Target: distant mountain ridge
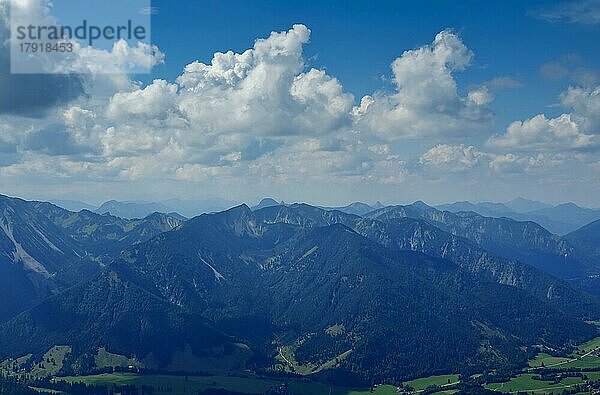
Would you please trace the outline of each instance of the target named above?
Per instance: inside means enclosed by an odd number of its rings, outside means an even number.
[[[457,213],[463,211],[472,211],[485,216],[500,218],[505,217],[520,221],[532,221],[541,225],[553,233],[560,235],[565,235],[591,222],[600,219],[600,209],[591,209],[580,207],[572,203],[566,203],[553,206],[542,202],[521,198],[516,198],[505,203],[489,202],[474,203],[467,201],[438,205],[438,209]],[[91,207],[85,203],[71,200],[55,201],[59,206],[74,211],[86,209],[102,214],[108,213],[123,218],[130,219],[143,218],[155,212],[167,213],[173,215],[180,215],[182,219],[194,217],[203,213],[217,212],[236,206],[237,202],[219,199],[193,200],[172,199],[158,202],[138,201],[122,201],[112,200],[105,202],[98,208]],[[371,211],[385,207],[380,201],[372,205],[361,202],[355,202],[344,206],[318,206],[325,209],[342,211],[349,214],[364,215]],[[253,210],[286,203],[272,198],[263,198],[257,205],[252,207]]]
[[[98,207],[91,204],[84,202],[76,200],[60,199],[53,199],[48,202],[70,211],[77,212],[83,210],[93,211]]]
[[[344,212],[344,213],[362,216],[370,212],[385,207],[381,202],[377,201],[375,204],[371,205],[361,202],[354,202],[349,204],[345,206],[331,207],[327,206],[314,206],[322,209],[331,211],[332,210]],[[283,205],[288,206],[294,205],[294,203],[288,204],[282,201],[280,202],[275,199],[271,198],[264,198],[257,204],[251,208],[255,211],[264,208]]]
[[[560,235],[564,235],[600,218],[600,209],[592,209],[580,207],[573,203],[565,203],[553,206],[544,203],[520,198],[504,203],[495,203],[489,202],[473,203],[466,201],[440,205],[436,206],[439,210],[444,210],[456,213],[463,211],[470,211],[475,212],[484,216],[497,217],[505,217],[520,221],[533,221],[544,227],[553,233]]]
[[[390,206],[368,214],[369,218],[387,221],[397,218],[418,218],[426,220],[435,226],[452,234],[467,238],[489,251],[507,258],[520,260],[548,272],[561,277],[567,277],[582,274],[588,269],[585,262],[577,260],[573,246],[565,239],[551,233],[537,223],[530,221],[526,222],[513,220],[505,217],[501,218],[488,217],[472,212],[464,212],[452,213],[448,211],[441,211],[418,202],[408,206]]]
[[[167,213],[173,211],[170,207],[165,206],[164,204],[151,202],[120,202],[115,200],[111,200],[104,203],[94,211],[99,214],[110,214],[121,218],[130,219],[143,218],[155,212]]]
[[[543,209],[552,207],[552,205],[542,202],[519,197],[516,198],[504,203],[504,205],[515,212],[520,213],[524,213]]]
[[[324,206],[314,206],[325,210],[332,211],[330,210],[340,211],[347,214],[364,215],[372,211],[385,207],[382,203],[378,201],[375,204],[371,205],[361,202],[357,202],[351,203],[345,206],[334,207]],[[272,198],[263,198],[257,205],[252,207],[254,211],[269,207],[284,205],[285,206],[290,206],[298,203],[287,204],[283,201],[279,202]]]
[[[126,201],[110,200],[103,203],[99,206],[95,206],[76,200],[52,200],[51,203],[70,211],[78,212],[82,210],[87,210],[95,212],[99,214],[109,214],[126,219],[140,219],[157,212],[178,216],[182,219],[190,218],[200,214],[221,211],[232,207],[240,203],[223,199],[212,199],[190,200],[175,198],[162,201],[153,202],[149,201]]]
[[[385,207],[381,202],[377,201],[375,204],[371,205],[365,203],[359,202],[355,202],[350,204],[346,206],[336,207],[323,207],[324,209],[329,210],[337,210],[348,214],[352,214],[361,216],[366,214],[370,212]]]

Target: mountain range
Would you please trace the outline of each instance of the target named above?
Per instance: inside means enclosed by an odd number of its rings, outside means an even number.
[[[75,213],[49,203],[0,197],[0,266],[3,304],[0,319],[0,360],[31,354],[38,357],[57,344],[71,348],[62,373],[85,373],[94,368],[94,357],[100,348],[135,359],[147,369],[182,370],[179,360],[186,359],[185,370],[234,372],[249,369],[261,372],[287,371],[308,373],[326,380],[352,376],[357,382],[394,381],[439,372],[477,372],[521,367],[535,349],[564,350],[596,335],[596,328],[586,322],[600,318],[600,304],[594,279],[600,267],[597,221],[561,238],[535,223],[488,217],[472,212],[440,211],[421,202],[402,206],[372,207],[364,214],[367,205],[349,205],[342,210],[267,200],[252,209],[245,205],[183,221],[179,216],[156,213],[134,220],[83,210]]]
[[[520,221],[530,221],[535,222],[544,227],[553,233],[560,235],[565,235],[576,230],[581,227],[600,218],[600,209],[593,209],[580,207],[573,203],[565,203],[554,206],[543,203],[522,198],[518,198],[505,203],[484,202],[478,203],[473,203],[466,201],[447,204],[437,206],[437,208],[443,211],[448,211],[456,213],[461,212],[475,212],[484,216],[495,217],[505,217]]]
[[[100,214],[109,214],[123,218],[130,219],[143,218],[155,212],[163,213],[167,213],[173,216],[179,216],[183,219],[190,218],[201,214],[221,211],[235,206],[240,204],[234,201],[214,198],[215,199],[195,200],[171,199],[158,202],[142,201],[124,201],[110,200],[103,203],[97,207],[84,202],[73,200],[52,200],[51,203],[70,211],[77,212],[83,210],[93,211]],[[320,206],[325,209],[333,209],[352,214],[362,215],[384,206],[379,201],[372,205],[360,202],[355,202],[345,206],[333,207]],[[286,203],[272,198],[263,198],[258,204],[251,208],[255,209],[277,205]]]
[[[75,213],[44,202],[30,202],[0,195],[0,282],[0,296],[3,301],[0,307],[0,321],[7,319],[15,313],[32,306],[49,296],[59,292],[98,272],[120,253],[123,248],[147,240],[160,233],[178,227],[182,222],[179,218],[157,213],[140,220],[128,220],[108,215],[101,215],[85,210]]]
[[[99,214],[108,214],[127,219],[141,219],[156,212],[168,214],[172,216],[178,216],[182,219],[190,218],[205,213],[221,211],[239,204],[237,202],[218,198],[199,200],[193,200],[177,199],[176,198],[156,202],[148,201],[127,201],[109,200],[97,206],[80,201],[64,199],[51,200],[50,202],[60,207],[70,211],[78,212],[82,210],[92,211]]]
[[[573,203],[563,203],[555,206],[541,202],[522,198],[516,198],[503,203],[489,202],[472,203],[467,201],[457,202],[436,206],[440,211],[461,212],[475,212],[483,216],[499,218],[504,217],[513,219],[517,221],[532,221],[544,227],[551,232],[560,235],[565,235],[587,224],[600,219],[600,209],[593,209],[581,207]],[[129,219],[143,218],[155,212],[159,212],[181,217],[181,219],[191,218],[204,213],[217,212],[239,205],[235,200],[216,199],[194,200],[172,199],[154,202],[148,201],[125,201],[109,200],[97,207],[83,202],[72,200],[57,200],[51,201],[56,205],[71,211],[89,210],[101,214],[108,214]],[[349,214],[364,215],[374,210],[384,207],[383,203],[368,204],[361,202],[355,202],[344,206],[317,206],[324,209],[341,211]],[[264,198],[252,209],[261,208],[287,203],[271,198]]]

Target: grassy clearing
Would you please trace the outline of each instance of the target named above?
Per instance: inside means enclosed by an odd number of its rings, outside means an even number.
[[[530,368],[551,367],[562,368],[593,368],[600,367],[600,356],[594,355],[600,353],[600,337],[591,340],[578,346],[573,353],[568,356],[562,357],[555,357],[545,353],[540,353],[533,359],[528,362]]]
[[[572,354],[576,357],[577,356],[594,350],[600,348],[600,337],[591,340],[578,346],[574,354]]]
[[[533,380],[534,374],[522,374],[507,382],[501,383],[495,383],[487,384],[485,388],[495,391],[509,393],[522,391],[539,393],[540,394],[547,394],[553,392],[561,391],[566,388],[568,388],[576,384],[582,383],[581,378],[575,377],[564,378],[560,383],[554,384],[550,381]]]
[[[347,392],[346,394],[349,395],[365,395],[369,394],[382,395],[387,395],[398,394],[397,390],[396,392],[396,387],[391,385],[379,385],[372,392],[369,390],[352,390]]]
[[[582,358],[582,359],[570,362],[559,366],[561,368],[593,368],[600,367],[600,357],[592,355],[588,356]]]
[[[600,380],[600,372],[598,371],[594,371],[596,372],[582,372],[588,379],[593,381]]]
[[[397,391],[395,386],[389,385],[381,385],[374,388],[373,393],[369,390],[361,390],[357,391],[355,390],[351,390],[345,393],[345,395],[373,395],[371,394],[380,395],[397,395],[402,392]],[[459,390],[448,390],[446,391],[441,391],[434,393],[437,395],[448,395],[455,394]]]
[[[0,363],[0,372],[4,373],[9,375],[18,373],[22,373],[25,366],[30,360],[33,356],[31,353],[26,355],[15,359],[11,358],[6,360]]]
[[[45,353],[41,360],[35,364],[31,370],[30,375],[34,377],[47,377],[55,375],[62,369],[65,358],[71,351],[71,347],[67,346],[55,346]]]
[[[545,353],[539,353],[534,359],[529,361],[529,367],[540,367],[544,366],[546,367],[569,361],[572,358],[562,357],[555,357]]]
[[[450,375],[443,375],[433,376],[427,377],[405,382],[404,385],[413,387],[416,390],[423,390],[430,386],[436,385],[441,386],[447,385],[451,383],[457,383],[459,380],[459,376],[455,374]]]
[[[404,382],[404,386],[410,386],[417,391],[422,391],[433,385],[442,386],[459,382],[459,376],[455,374],[451,375],[441,375],[426,377]],[[391,385],[379,385],[374,390],[372,394],[383,395],[399,394],[395,386]],[[371,394],[371,390],[363,390],[355,391],[357,390],[346,393],[349,395],[362,395]],[[456,390],[437,391],[435,394],[453,394],[459,391]]]
[[[291,372],[303,375],[308,375],[317,373],[329,369],[333,368],[349,356],[352,352],[352,350],[348,350],[337,356],[319,365],[320,364],[309,363],[302,365],[298,363],[295,357],[296,344],[291,346],[279,347],[279,352],[276,358],[281,364],[284,371]]]
[[[98,368],[115,367],[119,367],[126,368],[130,366],[139,367],[143,367],[143,364],[136,360],[128,358],[122,355],[111,353],[104,348],[100,348],[97,354],[94,359],[95,363]]]
[[[326,329],[325,332],[329,335],[333,337],[340,335],[344,333],[345,333],[345,326],[342,324],[337,324],[332,326],[331,326]]]

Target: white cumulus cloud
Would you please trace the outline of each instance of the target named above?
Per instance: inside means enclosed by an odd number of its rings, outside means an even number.
[[[561,102],[563,106],[571,108],[572,112],[563,114],[555,118],[548,118],[543,113],[523,121],[516,121],[510,124],[504,134],[492,136],[487,142],[488,147],[526,151],[551,151],[594,150],[600,148],[600,87],[593,89],[577,88],[571,87],[561,95]]]
[[[480,151],[475,146],[456,145],[439,144],[422,154],[419,159],[419,163],[427,167],[438,168],[450,171],[461,171],[473,168],[479,164],[487,155]]]
[[[450,30],[445,30],[436,35],[432,43],[416,49],[406,51],[392,63],[393,79],[396,91],[391,94],[380,93],[362,98],[360,105],[353,112],[355,116],[357,128],[369,131],[385,139],[393,140],[407,137],[416,138],[436,136],[461,136],[487,129],[493,113],[485,106],[492,101],[492,97],[485,87],[471,92],[465,97],[459,95],[453,74],[465,70],[473,60],[473,54],[464,44],[458,35]]]
[[[145,88],[138,88],[131,92],[119,92],[110,98],[107,108],[107,115],[111,118],[126,121],[128,117],[133,116],[139,117],[164,118],[170,110],[174,109],[177,97],[177,86],[174,84],[170,84],[163,80],[156,80]]]

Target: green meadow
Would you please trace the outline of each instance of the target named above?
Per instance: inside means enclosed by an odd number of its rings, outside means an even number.
[[[525,392],[534,392],[540,394],[556,393],[573,386],[582,383],[582,379],[577,377],[570,377],[563,379],[560,383],[554,384],[550,381],[533,380],[534,374],[522,374],[507,382],[501,383],[493,383],[486,385],[486,388],[494,391],[505,392],[509,393],[522,391]]]

